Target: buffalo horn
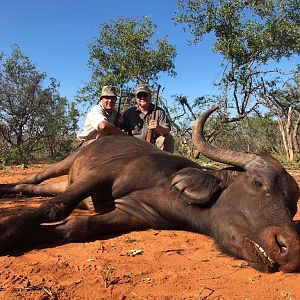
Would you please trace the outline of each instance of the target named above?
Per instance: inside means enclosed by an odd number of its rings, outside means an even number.
[[[229,150],[221,149],[212,145],[205,139],[203,131],[204,125],[208,117],[215,111],[220,107],[216,106],[208,110],[201,116],[197,119],[193,127],[192,140],[194,145],[198,150],[202,154],[207,157],[215,161],[232,165],[233,166],[237,166],[243,168],[250,162],[258,157],[254,154],[250,154],[242,152],[238,152]]]

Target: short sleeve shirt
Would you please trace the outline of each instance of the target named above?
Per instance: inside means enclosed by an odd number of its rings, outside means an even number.
[[[111,115],[104,109],[100,101],[100,103],[99,104],[93,107],[87,115],[82,131],[77,135],[78,139],[83,140],[97,139],[98,138],[107,135],[104,131],[99,131],[98,126],[101,121],[104,121],[113,122],[117,113],[115,109]]]
[[[124,128],[126,132],[130,135],[134,136],[141,139],[146,139],[148,128],[149,121],[151,120],[152,114],[154,110],[154,104],[151,102],[149,111],[145,114],[140,111],[138,107],[132,107],[127,110],[124,114]],[[171,124],[167,115],[163,109],[159,107],[157,107],[156,113],[155,117],[161,127],[167,128],[171,128]],[[154,139],[156,140],[159,135],[158,133],[154,131]]]

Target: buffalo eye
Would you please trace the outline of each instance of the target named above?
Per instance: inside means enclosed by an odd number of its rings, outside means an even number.
[[[254,180],[254,183],[256,187],[261,187],[262,185],[262,183],[260,181],[256,180]]]

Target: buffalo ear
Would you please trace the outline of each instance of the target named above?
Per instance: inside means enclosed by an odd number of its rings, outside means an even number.
[[[212,199],[215,194],[221,190],[221,181],[211,173],[215,171],[196,169],[198,168],[184,168],[175,174],[172,180],[171,184],[173,189],[179,193],[180,198],[182,198],[190,204],[195,204],[204,205],[209,203]]]

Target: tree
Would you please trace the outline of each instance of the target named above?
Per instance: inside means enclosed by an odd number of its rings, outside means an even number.
[[[196,43],[202,40],[203,36],[211,32],[215,34],[216,40],[213,46],[213,50],[221,53],[224,58],[238,66],[244,65],[255,60],[261,62],[266,62],[271,59],[279,60],[283,57],[289,57],[300,51],[300,34],[299,29],[300,23],[299,19],[300,9],[299,1],[295,0],[265,0],[261,1],[253,0],[221,0],[217,1],[207,0],[178,0],[178,8],[176,16],[176,21],[180,23],[186,23],[194,38],[191,42]]]
[[[294,76],[289,80],[282,83],[282,86],[278,87],[279,79],[266,83],[262,80],[264,91],[261,96],[273,114],[277,116],[278,123],[282,138],[286,155],[287,161],[294,161],[295,151],[298,155],[298,159],[300,157],[299,142],[298,138],[299,134],[300,116],[300,68],[294,72]]]
[[[130,84],[134,85],[137,83],[147,83],[153,86],[157,85],[158,75],[162,72],[166,72],[171,76],[176,76],[174,61],[176,54],[176,48],[168,43],[168,36],[152,42],[154,33],[156,27],[148,16],[140,20],[124,18],[122,17],[102,24],[99,29],[99,35],[97,39],[89,44],[89,56],[88,65],[92,73],[90,82],[80,90],[78,97],[78,102],[91,103],[98,99],[99,92],[99,88],[106,84],[112,84],[119,87],[123,84],[123,89],[129,93],[130,89]]]
[[[74,138],[78,113],[73,105],[69,104],[67,100],[59,95],[58,90],[59,85],[54,78],[50,78],[48,85],[44,87],[47,77],[46,73],[42,73],[38,72],[35,66],[17,45],[13,45],[10,57],[6,58],[3,52],[0,56],[0,133],[1,137],[0,150],[1,159],[7,164],[22,163],[41,158],[49,157],[59,159],[68,154],[72,148],[72,141]],[[62,144],[65,148],[62,152]]]
[[[223,64],[224,74],[218,85],[222,93],[213,99],[220,104],[228,117],[226,121],[230,122],[240,120],[252,113],[260,114],[262,106],[269,107],[270,102],[266,102],[262,95],[265,90],[262,80],[267,84],[272,81],[278,76],[286,76],[278,68],[281,58],[289,58],[300,53],[300,5],[298,0],[269,0],[261,1],[251,0],[247,1],[239,0],[222,0],[218,1],[204,0],[178,0],[178,8],[176,14],[176,22],[181,23],[192,33],[193,39],[189,42],[194,43],[200,42],[205,34],[214,33],[215,41],[213,45],[213,50],[219,52],[224,59]],[[231,117],[234,108],[237,114]],[[270,63],[276,64],[273,68]]]

